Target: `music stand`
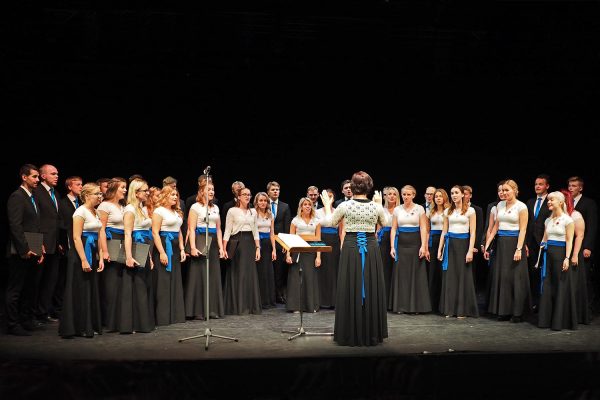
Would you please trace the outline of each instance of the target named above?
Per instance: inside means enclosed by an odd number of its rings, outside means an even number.
[[[205,242],[207,250],[206,253],[206,283],[205,292],[206,296],[205,307],[205,319],[207,323],[204,334],[178,339],[181,342],[188,340],[205,337],[206,338],[205,345],[205,349],[207,352],[209,345],[209,341],[211,337],[214,337],[237,342],[239,340],[236,338],[213,334],[211,329],[208,325],[210,319],[209,296],[209,270],[210,248],[208,247],[209,227],[209,207],[208,190],[206,190],[206,210],[205,221],[206,225],[205,232]],[[210,175],[210,165],[204,171],[205,179],[206,177],[207,185],[212,182]]]
[[[331,246],[321,245],[321,243],[314,243],[310,244],[304,240],[301,236],[289,234],[278,234],[275,239],[288,251],[293,251],[298,253],[296,263],[299,259],[300,253],[332,252]],[[282,330],[282,333],[293,333],[293,335],[288,338],[288,342],[300,336],[332,336],[333,332],[310,332],[305,330],[303,323],[303,271],[302,264],[298,263],[299,268],[298,272],[300,281],[299,288],[300,294],[299,298],[300,310],[300,326],[294,330]]]

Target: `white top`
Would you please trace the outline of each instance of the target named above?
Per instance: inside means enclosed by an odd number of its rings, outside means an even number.
[[[450,215],[448,215],[449,209],[444,210],[444,215],[448,216],[448,232],[457,233],[470,233],[469,217],[475,214],[475,210],[470,206],[467,211],[464,215],[461,214],[461,210],[457,209]]]
[[[384,224],[381,226],[386,227],[390,227],[392,226],[393,216],[394,211],[399,207],[397,205],[392,211],[391,213],[388,208],[383,207],[384,212],[385,220]]]
[[[332,222],[331,218],[327,219],[325,213],[325,207],[318,209],[315,212],[315,216],[318,220],[322,227],[337,227],[337,225],[332,225],[331,222]]]
[[[161,205],[160,207],[156,208],[153,213],[158,215],[162,217],[160,231],[169,232],[173,232],[178,233],[183,222],[182,218],[176,211],[167,209]]]
[[[404,205],[399,206],[394,209],[393,216],[396,218],[398,227],[419,227],[419,222],[420,216],[426,214],[423,206],[417,204],[413,204],[409,210],[405,209]]]
[[[573,220],[574,221],[583,220],[583,216],[582,215],[579,211],[573,210],[572,214],[570,216]]]
[[[73,214],[73,218],[78,217],[83,218],[84,222],[83,228],[83,232],[97,232],[102,228],[102,224],[97,213],[92,213],[86,206],[82,205],[75,210]]]
[[[573,219],[569,216],[564,213],[559,217],[555,219],[551,217],[545,220],[545,227],[547,235],[547,240],[566,241],[566,228],[568,225],[573,223]]]
[[[244,210],[238,207],[233,207],[228,210],[226,217],[225,232],[223,240],[227,241],[231,235],[234,235],[240,232],[252,232],[255,241],[259,239],[257,224],[256,217],[257,219],[257,212],[253,209]]]
[[[107,225],[105,226],[109,227],[124,230],[123,219],[124,211],[124,207],[120,205],[115,205],[113,202],[104,201],[98,206],[97,210],[105,212],[108,216]]]
[[[123,214],[130,213],[134,214],[134,225],[133,230],[147,230],[151,229],[151,218],[148,217],[147,211],[146,207],[142,209],[142,213],[144,216],[144,218],[140,218],[133,205],[129,203],[125,208]]]
[[[297,216],[292,219],[291,223],[296,227],[296,235],[316,235],[316,228],[319,224],[320,221],[315,217],[310,220],[308,224],[300,217]]]
[[[520,201],[518,199],[514,204],[507,209],[506,206],[506,201],[500,201],[497,205],[497,218],[499,222],[499,230],[519,231],[519,213],[523,210],[527,210],[527,205]]]
[[[350,199],[350,200],[340,203],[331,216],[332,224],[337,225],[341,219],[345,218],[345,232],[358,232],[375,233],[376,224],[384,225],[385,221],[385,216],[383,207],[379,204],[369,200],[357,199]]]
[[[197,216],[197,227],[206,228],[206,224],[205,220],[206,216],[206,206],[205,206],[197,202],[191,206],[190,211],[194,211]],[[209,208],[209,228],[216,228],[217,221],[221,220],[220,219],[220,214],[219,209],[217,205],[213,205],[213,206]]]
[[[271,228],[271,224],[272,218],[266,217],[257,216],[257,223],[258,231],[264,233],[270,233]]]
[[[433,230],[443,230],[443,215],[438,212],[437,212],[431,217],[430,218],[430,229]]]

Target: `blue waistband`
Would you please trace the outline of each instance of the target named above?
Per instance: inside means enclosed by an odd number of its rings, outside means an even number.
[[[449,240],[450,238],[461,239],[467,239],[471,236],[470,235],[469,233],[460,233],[448,232],[445,236],[444,238],[445,242],[443,254],[442,269],[443,270],[447,270],[448,268],[448,254]]]
[[[429,247],[432,247],[433,243],[432,238],[433,235],[441,235],[442,231],[443,230],[431,230],[430,232],[429,239],[428,243]]]
[[[172,268],[172,254],[173,256],[172,240],[178,238],[178,232],[162,231],[160,231],[159,234],[161,237],[165,237],[165,251],[167,255],[168,259],[168,263],[167,266],[166,271],[171,272]]]
[[[139,243],[143,243],[147,240],[152,240],[152,234],[151,230],[133,230],[132,235],[133,241]]]
[[[197,234],[205,234],[206,232],[206,228],[204,227],[196,227],[195,232]],[[210,228],[209,226],[208,231],[208,233],[212,234],[216,234],[217,232],[217,228]]]
[[[269,239],[270,237],[270,232],[259,232],[259,239]]]
[[[498,232],[498,236],[501,237],[518,237],[519,235],[519,230],[499,230]]]
[[[377,233],[377,239],[378,243],[382,243],[381,242],[385,233],[389,233],[391,231],[391,227],[389,226],[383,226]]]
[[[116,228],[110,227],[106,227],[105,231],[106,233],[106,238],[110,240],[111,238],[112,240],[112,233],[124,235],[124,231],[125,230]]]
[[[324,234],[338,234],[338,229],[335,227],[322,227],[321,229],[321,233]]]
[[[416,226],[418,227],[398,227],[397,232],[411,233],[418,232],[420,231],[420,227]]]

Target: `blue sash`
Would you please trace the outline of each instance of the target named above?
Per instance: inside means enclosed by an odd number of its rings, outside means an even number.
[[[148,240],[152,240],[152,234],[151,230],[147,229],[149,230],[133,230],[132,235],[133,241],[139,243],[145,243],[147,239]]]
[[[338,229],[335,227],[321,227],[321,233],[324,234],[338,234]]]
[[[546,262],[547,250],[548,246],[562,247],[566,247],[566,242],[562,241],[548,240],[548,242],[542,242],[541,244],[543,247],[543,259],[541,273],[541,282],[540,293],[543,293],[543,286],[544,280],[547,274]]]
[[[160,231],[159,233],[161,237],[165,237],[165,242],[166,246],[165,251],[167,255],[168,259],[168,263],[166,269],[166,271],[171,272],[172,268],[172,260],[173,250],[171,241],[178,237],[178,232]]]
[[[206,228],[204,227],[198,227],[194,230],[197,235],[206,233]],[[217,228],[208,228],[208,233],[211,234],[216,234],[217,232]]]
[[[357,243],[359,251],[361,255],[362,269],[362,303],[364,306],[364,301],[366,297],[366,293],[364,279],[365,256],[368,251],[367,248],[367,237],[365,232],[357,232]]]
[[[399,260],[398,259],[398,237],[400,232],[409,233],[419,232],[420,231],[420,227],[398,227],[397,230],[394,242],[395,256],[395,261]]]
[[[84,247],[86,258],[91,268],[92,264],[92,248],[97,248],[98,233],[96,232],[82,232],[82,237],[86,238]]]
[[[499,230],[498,232],[498,236],[501,237],[518,237],[519,235],[519,230]]]
[[[259,239],[269,239],[270,237],[270,232],[259,232]]]
[[[457,233],[449,232],[445,235],[444,240],[445,240],[444,249],[443,255],[442,268],[444,271],[448,269],[448,254],[449,240],[450,238],[463,239],[467,239],[471,236],[470,235],[469,233]]]
[[[435,235],[441,235],[442,231],[443,230],[431,230],[430,232],[428,246],[431,247],[432,247],[433,243],[432,242],[432,236]]]
[[[109,240],[113,239],[112,238],[112,233],[124,235],[124,230],[111,227],[106,227],[105,231],[106,233],[106,238]]]
[[[389,226],[384,226],[386,227],[382,227],[377,234],[377,240],[379,244],[381,244],[384,234],[391,231],[391,227]]]

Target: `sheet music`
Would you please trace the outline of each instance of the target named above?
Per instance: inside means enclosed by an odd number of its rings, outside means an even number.
[[[285,243],[289,248],[300,247],[309,247],[310,245],[303,239],[299,235],[291,234],[279,233],[278,236],[281,240],[285,242]]]

